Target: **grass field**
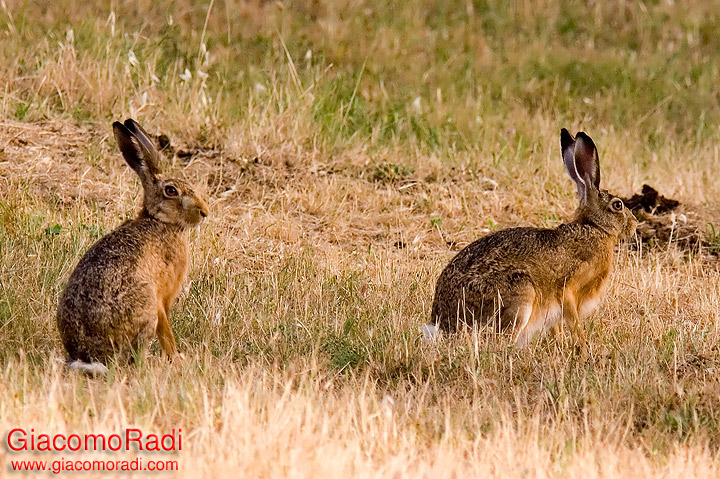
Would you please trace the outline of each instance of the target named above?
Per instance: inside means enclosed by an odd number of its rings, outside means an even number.
[[[588,131],[599,147],[604,187],[626,197],[647,182],[701,214],[711,242],[719,243],[720,163],[720,1],[525,1],[300,1],[176,0],[92,2],[0,0],[0,429],[4,438],[12,427],[80,434],[137,426],[150,433],[183,429],[183,452],[158,457],[178,459],[181,471],[153,477],[225,477],[228,469],[239,477],[496,477],[501,478],[716,477],[720,474],[720,273],[717,256],[665,246],[619,247],[610,286],[600,307],[583,325],[591,346],[586,354],[575,352],[568,332],[539,339],[526,350],[513,350],[508,339],[477,330],[432,343],[423,342],[418,328],[428,320],[436,276],[458,250],[483,234],[514,225],[556,226],[573,214],[576,190],[561,167],[559,128]],[[64,353],[54,324],[57,299],[71,271],[88,246],[138,211],[141,186],[119,155],[110,124],[127,117],[136,117],[152,134],[167,134],[173,147],[165,168],[196,183],[208,199],[212,216],[191,235],[191,267],[188,284],[171,316],[182,357],[168,363],[155,343],[139,366],[113,368],[106,378],[92,379],[63,370]],[[0,476],[16,477],[9,460],[60,457],[13,453],[0,446]]]

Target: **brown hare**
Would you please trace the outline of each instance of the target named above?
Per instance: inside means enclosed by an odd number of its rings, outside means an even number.
[[[144,191],[143,206],[137,218],[127,221],[95,243],[84,255],[71,275],[59,302],[57,313],[57,325],[69,358],[69,366],[89,373],[103,373],[107,371],[106,362],[117,354],[129,358],[131,353],[144,347],[156,333],[163,351],[171,357],[178,351],[169,319],[169,312],[180,291],[186,276],[188,261],[187,230],[199,224],[209,213],[205,202],[185,180],[163,177],[160,168],[160,157],[155,146],[141,126],[130,118],[123,123],[113,122],[114,135],[127,164],[138,174]]]
[[[430,322],[423,330],[427,337],[440,331],[454,332],[459,324],[494,324],[498,330],[513,328],[516,346],[524,347],[536,333],[545,331],[562,321],[568,325],[575,340],[586,341],[578,322],[598,305],[610,274],[615,247],[619,240],[633,236],[637,221],[620,199],[600,189],[600,169],[597,149],[589,136],[580,131],[574,139],[566,129],[561,129],[561,149],[563,161],[569,176],[577,186],[579,201],[573,220],[552,229],[521,227],[502,230],[475,241],[459,252],[442,272],[437,282]]]

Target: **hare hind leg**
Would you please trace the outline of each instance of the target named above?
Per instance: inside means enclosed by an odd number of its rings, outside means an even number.
[[[537,295],[533,286],[529,282],[516,287],[511,295],[507,295],[502,299],[503,305],[501,315],[502,325],[507,328],[512,328],[515,332],[515,345],[520,348],[524,348],[538,329],[537,324]]]

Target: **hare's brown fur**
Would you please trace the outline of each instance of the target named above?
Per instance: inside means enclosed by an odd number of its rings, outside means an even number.
[[[124,125],[118,123],[114,125],[116,135],[127,161],[140,175],[145,194],[143,208],[138,218],[126,222],[93,245],[82,258],[73,272],[61,297],[57,313],[58,329],[71,361],[105,362],[116,354],[126,355],[142,348],[156,333],[164,351],[170,356],[178,352],[168,317],[170,309],[180,292],[186,276],[188,263],[187,229],[199,223],[207,213],[207,206],[188,183],[179,179],[167,179],[161,175],[158,166],[159,156],[142,129],[130,119]],[[168,197],[163,191],[175,193]]]
[[[581,201],[573,220],[553,229],[524,227],[502,230],[484,237],[469,245],[454,257],[438,278],[432,310],[432,321],[442,330],[454,332],[459,324],[493,323],[497,329],[515,328],[517,345],[525,345],[535,333],[547,329],[563,319],[579,339],[584,339],[578,323],[580,318],[590,313],[598,304],[610,274],[615,246],[620,239],[634,234],[636,220],[624,206],[619,207],[616,198],[604,191],[599,191],[599,166],[594,145],[587,135],[578,134],[578,138],[592,146],[591,150],[578,152],[577,171],[571,172],[571,178],[587,176],[582,182]],[[576,140],[568,135],[563,138],[563,150],[575,145]]]

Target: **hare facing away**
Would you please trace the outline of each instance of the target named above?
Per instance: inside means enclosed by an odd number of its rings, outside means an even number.
[[[56,319],[60,335],[68,354],[70,367],[92,373],[107,372],[105,363],[116,355],[129,358],[131,353],[140,350],[156,333],[163,351],[169,356],[176,354],[177,348],[168,316],[185,280],[188,263],[187,230],[199,224],[208,214],[208,206],[187,181],[164,177],[159,167],[160,155],[144,129],[131,118],[123,123],[113,122],[114,135],[127,164],[138,174],[144,191],[143,206],[137,218],[128,221],[96,242],[84,255],[71,275],[59,302]]]
[[[545,331],[563,321],[569,326],[575,340],[586,341],[578,322],[598,305],[610,274],[615,247],[619,240],[633,236],[638,222],[620,199],[600,189],[600,169],[596,146],[589,136],[580,131],[574,139],[566,129],[561,129],[561,149],[563,161],[569,176],[577,186],[579,205],[572,220],[553,229],[521,227],[502,230],[475,241],[459,252],[442,272],[437,282],[430,323],[423,328],[427,336],[439,331],[454,332],[459,324],[494,324],[498,330],[513,328],[516,346],[524,347],[536,333]]]

